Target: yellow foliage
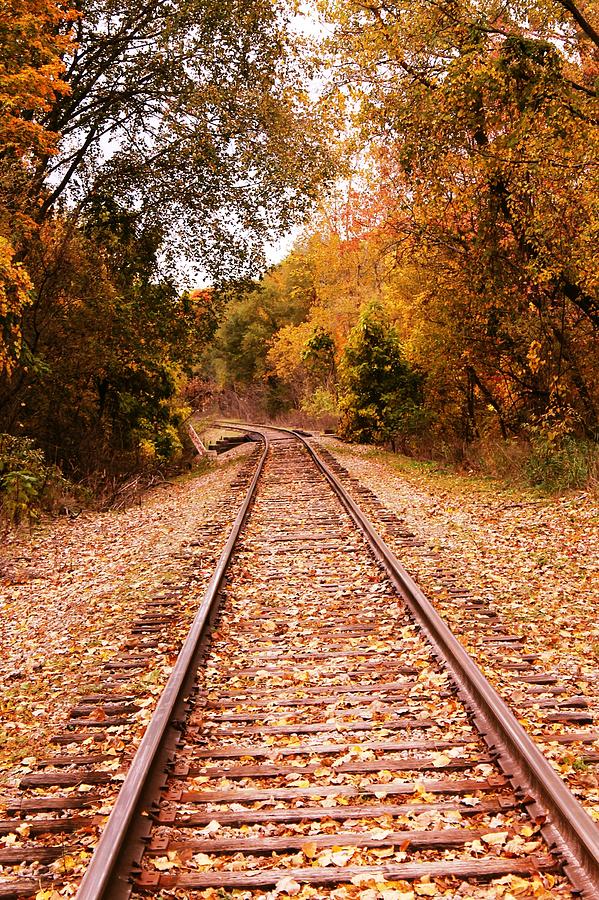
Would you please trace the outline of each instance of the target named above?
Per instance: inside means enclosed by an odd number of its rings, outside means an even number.
[[[12,370],[20,345],[21,336],[20,325],[20,315],[23,308],[30,300],[29,294],[32,284],[28,274],[22,266],[14,262],[14,249],[8,241],[0,235],[0,324],[2,328],[2,340],[0,344],[0,369],[7,373]]]

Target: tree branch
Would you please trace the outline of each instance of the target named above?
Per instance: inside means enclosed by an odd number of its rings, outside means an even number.
[[[572,0],[558,0],[556,1],[569,12],[582,30],[599,49],[599,32],[591,24]]]

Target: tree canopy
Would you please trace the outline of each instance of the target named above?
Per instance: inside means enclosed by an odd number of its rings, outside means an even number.
[[[302,86],[304,67],[289,31],[290,9],[280,0],[160,0],[111,3],[106,0],[83,0],[76,28],[76,47],[66,61],[64,79],[70,90],[58,98],[43,120],[46,128],[61,135],[61,152],[57,157],[43,159],[37,171],[39,181],[50,185],[39,212],[42,216],[65,196],[84,207],[97,194],[110,194],[122,207],[139,209],[145,221],[162,228],[168,248],[186,252],[189,259],[217,277],[258,270],[265,238],[287,228],[312,200],[318,184],[329,170],[329,162]]]
[[[33,437],[75,472],[168,450],[185,410],[176,397],[189,372],[206,377],[273,412],[290,407],[340,420],[346,435],[405,444],[463,447],[483,437],[596,440],[599,433],[598,363],[599,287],[595,257],[599,239],[599,40],[595,4],[561,0],[505,2],[458,0],[314,0],[323,38],[313,47],[293,21],[299,6],[290,0],[124,0],[83,0],[71,5],[50,0],[34,7],[25,0],[11,0],[1,21],[0,94],[6,115],[0,128],[0,318],[3,330],[0,412],[3,430]],[[309,222],[288,258],[265,273],[265,244],[308,216]],[[175,278],[176,262],[185,259],[188,291]],[[198,288],[194,268],[210,279],[210,288]]]
[[[9,1],[0,18],[0,96],[5,114],[0,127],[0,321],[2,328],[0,395],[0,430],[36,439],[50,457],[78,475],[105,465],[117,468],[135,464],[143,445],[145,456],[176,446],[175,432],[185,414],[175,397],[217,323],[218,290],[194,291],[198,271],[215,285],[262,270],[265,244],[304,217],[333,171],[333,155],[305,89],[310,65],[290,24],[295,8],[282,0],[184,0],[48,2]]]

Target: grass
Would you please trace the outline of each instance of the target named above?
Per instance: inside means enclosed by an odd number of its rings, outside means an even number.
[[[414,484],[424,486],[433,483],[439,489],[455,493],[477,493],[500,492],[521,501],[534,502],[577,490],[596,492],[599,482],[599,449],[588,442],[566,440],[559,449],[538,441],[531,445],[524,442],[498,442],[470,447],[467,458],[460,462],[419,459],[379,448],[361,445],[358,451],[362,457],[382,463]],[[356,445],[345,446],[336,443],[336,453],[356,454]]]
[[[499,491],[515,498],[522,499],[523,493],[522,488],[492,476],[474,472],[468,473],[457,471],[446,464],[428,460],[421,460],[378,448],[361,448],[360,455],[384,465],[395,473],[400,474],[410,482],[421,487],[430,487],[432,483],[436,488],[449,493],[490,493]],[[341,455],[355,455],[355,447],[347,447],[335,444],[335,452]],[[538,496],[530,489],[527,493],[531,500]]]

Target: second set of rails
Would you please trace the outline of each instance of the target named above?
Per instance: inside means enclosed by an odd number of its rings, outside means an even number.
[[[297,895],[307,886],[324,896],[344,885],[350,897],[364,891],[405,893],[413,883],[423,896],[491,898],[515,885],[519,896],[599,897],[599,831],[447,628],[332,471],[304,437],[278,429],[255,428],[264,448],[203,600],[78,890],[80,900],[111,900],[152,895],[162,898],[215,897],[239,889],[258,897],[268,893]],[[42,863],[28,872],[15,868],[0,898],[35,896],[34,888],[61,883]],[[77,744],[67,745],[59,771],[76,771],[82,764]],[[70,850],[77,844],[65,808],[64,819]],[[48,846],[62,841],[59,818]],[[28,820],[16,804],[14,814]]]

